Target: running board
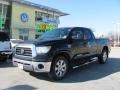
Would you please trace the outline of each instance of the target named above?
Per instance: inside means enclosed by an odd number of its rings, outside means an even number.
[[[96,57],[89,60],[91,60],[91,61],[78,66],[74,66],[73,69],[84,66],[97,61],[99,59]]]

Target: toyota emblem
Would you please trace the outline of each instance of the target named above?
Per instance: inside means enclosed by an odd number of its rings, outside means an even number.
[[[24,54],[24,49],[21,49],[21,54]]]

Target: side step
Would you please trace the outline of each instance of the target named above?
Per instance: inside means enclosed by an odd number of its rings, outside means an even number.
[[[74,66],[73,69],[84,66],[97,61],[99,59],[96,57],[91,59],[90,60],[90,61],[78,66]]]

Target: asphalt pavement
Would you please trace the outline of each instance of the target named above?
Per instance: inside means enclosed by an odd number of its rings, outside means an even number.
[[[9,62],[4,63],[0,63],[0,90],[120,90],[120,48],[112,48],[111,52],[109,56],[109,59],[107,63],[103,65],[98,64],[98,62],[95,62],[90,64],[73,70],[68,73],[67,77],[60,81],[54,82],[49,78],[47,74],[41,74],[29,73],[19,69],[13,66],[10,60],[7,61]]]

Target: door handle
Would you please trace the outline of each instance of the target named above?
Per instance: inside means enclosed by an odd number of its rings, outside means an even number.
[[[87,45],[87,43],[88,42],[84,41],[83,45]]]

